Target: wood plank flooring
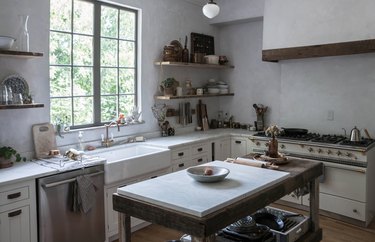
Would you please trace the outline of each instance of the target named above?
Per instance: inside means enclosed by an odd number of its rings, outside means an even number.
[[[320,215],[320,225],[323,230],[323,242],[375,242],[375,221],[367,228],[363,228],[352,225],[339,221]],[[178,239],[184,234],[180,232],[173,230],[157,225],[151,225],[147,227],[137,231],[132,235],[132,242],[164,242],[170,240]],[[279,205],[271,205],[279,208],[287,210],[306,214],[306,212]]]

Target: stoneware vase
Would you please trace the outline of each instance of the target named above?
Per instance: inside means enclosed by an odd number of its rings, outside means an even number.
[[[276,138],[274,137],[276,136],[272,136],[272,138],[269,142],[268,149],[268,156],[272,158],[278,158],[278,142]]]

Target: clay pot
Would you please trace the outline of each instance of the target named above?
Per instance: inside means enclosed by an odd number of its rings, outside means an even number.
[[[0,169],[7,168],[13,166],[13,162],[9,159],[6,159],[2,157],[0,157]]]

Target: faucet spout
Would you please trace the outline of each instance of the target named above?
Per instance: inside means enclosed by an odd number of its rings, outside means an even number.
[[[118,129],[118,133],[120,131],[120,127],[119,123],[115,122],[117,121],[112,121],[108,124],[104,124],[104,126],[106,130],[106,135],[104,141],[102,141],[102,145],[106,147],[110,147],[113,142],[113,139],[110,139],[109,136],[109,127],[113,126],[111,125],[116,125]]]

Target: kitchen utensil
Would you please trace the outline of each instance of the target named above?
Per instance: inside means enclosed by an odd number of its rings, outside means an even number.
[[[364,131],[366,135],[366,136],[368,139],[372,139],[367,129],[365,127]]]
[[[269,228],[277,231],[281,231],[283,229],[284,225],[284,223],[282,219],[275,215],[267,212],[260,212],[252,215],[253,219],[257,222],[256,223],[265,225],[269,227]]]
[[[13,45],[15,40],[14,38],[7,36],[0,36],[0,49],[7,50],[11,48],[12,48]]]
[[[356,126],[351,130],[350,137],[350,141],[353,142],[359,142],[361,140],[361,136],[360,131]]]
[[[285,135],[291,135],[289,136],[296,135],[304,135],[308,133],[308,130],[307,129],[295,128],[282,128],[283,131]]]
[[[229,173],[229,169],[223,167],[215,166],[194,166],[196,167],[191,167],[186,170],[187,174],[195,180],[199,182],[207,183],[218,182],[224,180],[225,178]],[[212,174],[208,175],[205,175],[205,170],[206,172],[208,168],[212,170]]]
[[[182,51],[182,62],[188,63],[189,61],[189,50],[187,48],[187,35],[185,38],[185,42],[184,49]]]
[[[36,158],[40,159],[41,158],[48,158],[49,156],[49,152],[52,150],[57,150],[56,140],[55,135],[55,131],[53,125],[49,123],[44,123],[42,124],[37,124],[33,125],[32,129]]]

